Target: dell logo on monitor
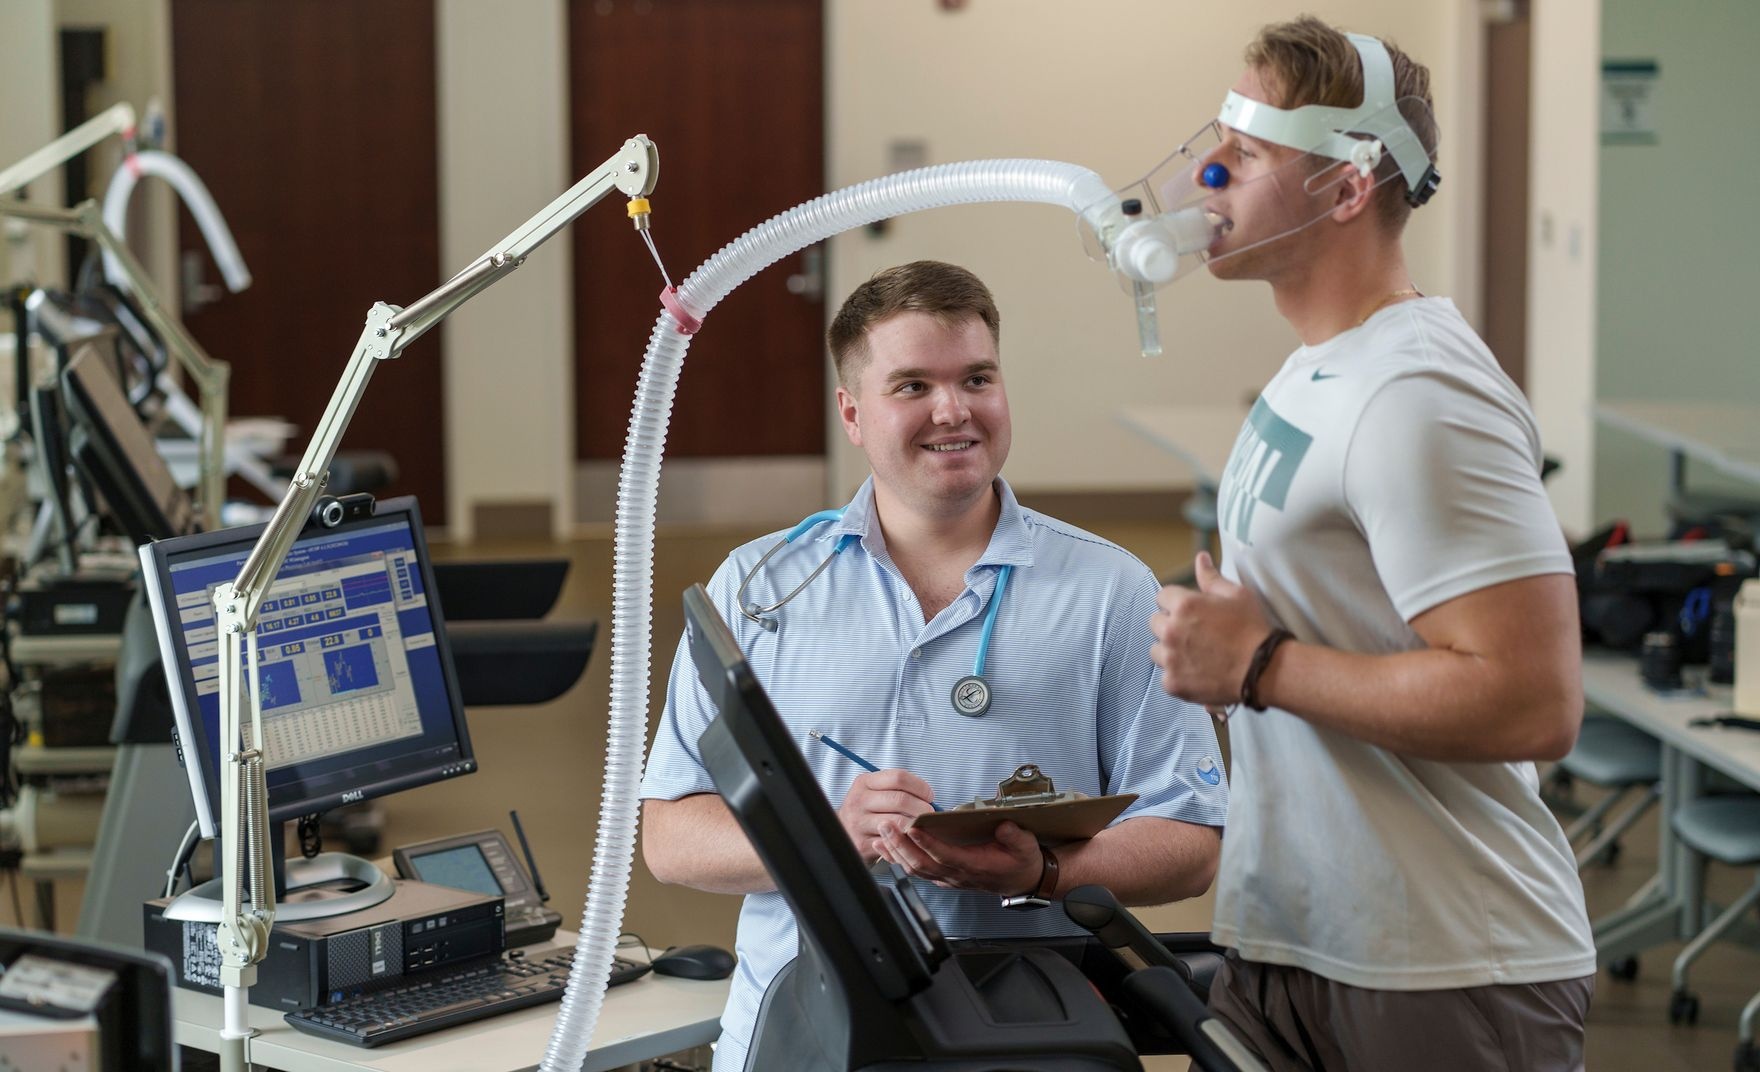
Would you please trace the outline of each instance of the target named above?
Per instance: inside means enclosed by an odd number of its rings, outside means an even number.
[[[359,789],[343,791],[342,798],[343,803],[351,803],[360,802],[363,798],[363,791]]]

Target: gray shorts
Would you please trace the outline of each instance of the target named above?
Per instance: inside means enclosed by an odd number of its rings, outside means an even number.
[[[1373,1072],[1384,1069],[1423,1069],[1427,1072],[1506,1070],[1513,1072],[1579,1072],[1583,1069],[1584,1025],[1595,976],[1535,984],[1495,985],[1449,990],[1411,991],[1372,990],[1345,985],[1298,968],[1244,961],[1231,951],[1212,985],[1208,1008],[1275,1072]]]

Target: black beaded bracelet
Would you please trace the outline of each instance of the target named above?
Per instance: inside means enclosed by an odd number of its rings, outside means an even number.
[[[1282,628],[1274,628],[1255,650],[1242,682],[1240,693],[1241,704],[1257,712],[1262,712],[1267,708],[1258,698],[1258,684],[1279,645],[1294,638],[1291,632]]]

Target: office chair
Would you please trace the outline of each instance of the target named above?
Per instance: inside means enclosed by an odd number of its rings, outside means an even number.
[[[1676,835],[1687,846],[1709,860],[1732,866],[1760,867],[1760,795],[1746,794],[1734,796],[1697,798],[1676,809],[1671,821]],[[1671,1024],[1696,1023],[1700,1000],[1688,987],[1688,971],[1695,960],[1760,901],[1760,871],[1756,872],[1754,884],[1697,934],[1678,955],[1673,966],[1673,991],[1668,1012]],[[1760,1015],[1760,994],[1743,1011],[1738,1066],[1743,1049],[1754,1058],[1754,1022]],[[1747,1066],[1760,1069],[1760,1063]]]
[[[1586,835],[1589,839],[1575,855],[1580,869],[1601,858],[1612,864],[1619,855],[1619,840],[1660,798],[1660,746],[1655,739],[1616,717],[1591,714],[1584,719],[1577,743],[1557,767],[1573,781],[1580,780],[1610,791],[1565,829],[1573,846]],[[1608,816],[1625,801],[1632,800],[1630,807],[1608,823]]]
[[[1744,1007],[1740,1015],[1738,1031],[1739,1039],[1733,1061],[1734,1072],[1760,1072],[1760,1049],[1755,1040],[1756,1021],[1760,1019],[1760,992],[1757,992]]]

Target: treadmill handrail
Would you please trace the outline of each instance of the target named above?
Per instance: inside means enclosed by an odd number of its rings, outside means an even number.
[[[1136,971],[1126,978],[1124,985],[1128,994],[1146,1010],[1162,1021],[1186,1049],[1192,1060],[1192,1068],[1204,1072],[1268,1072],[1266,1067],[1221,1020],[1211,1015],[1205,1005],[1199,1001],[1184,979],[1169,967],[1155,966]]]

